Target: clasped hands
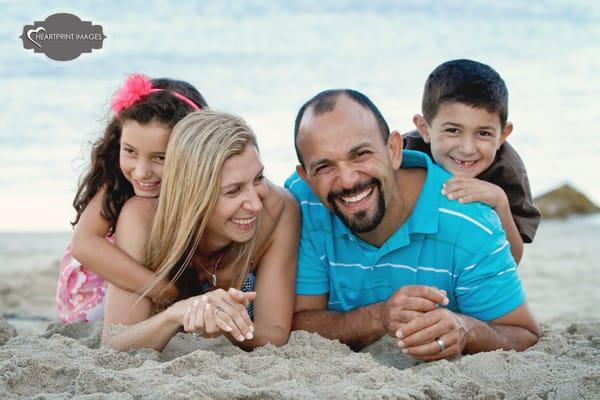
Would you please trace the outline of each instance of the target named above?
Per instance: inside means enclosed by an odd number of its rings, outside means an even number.
[[[245,292],[232,288],[226,291],[219,288],[200,296],[196,296],[182,301],[184,309],[182,323],[184,331],[208,338],[213,338],[225,334],[229,334],[236,340],[240,342],[254,338],[254,327],[246,309],[249,303],[256,298],[256,292]]]
[[[449,301],[445,291],[427,286],[404,286],[396,291],[387,301],[383,302],[382,320],[385,329],[389,335],[397,339],[397,345],[404,353],[421,360],[428,361],[451,357],[461,354],[465,346],[467,337],[467,330],[462,316],[440,306],[446,306]]]

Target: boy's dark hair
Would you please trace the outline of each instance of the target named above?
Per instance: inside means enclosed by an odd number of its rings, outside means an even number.
[[[429,125],[437,113],[439,106],[445,103],[459,102],[477,108],[483,108],[491,113],[498,113],[502,129],[506,125],[508,113],[508,91],[504,81],[498,73],[488,65],[467,59],[460,59],[446,62],[435,68],[428,77],[425,84],[422,102],[422,113]]]
[[[120,112],[118,116],[112,115],[103,135],[93,144],[89,166],[80,179],[77,191],[73,203],[76,213],[75,220],[71,223],[73,226],[77,224],[85,208],[100,189],[104,188],[105,192],[103,197],[101,214],[109,223],[109,233],[114,233],[118,216],[124,203],[134,195],[133,187],[123,174],[119,165],[119,158],[122,123],[127,120],[134,120],[141,124],[146,124],[152,122],[159,122],[171,128],[180,120],[194,110],[190,105],[171,94],[170,90],[176,92],[188,98],[201,109],[209,107],[205,100],[195,87],[187,82],[165,78],[151,80],[152,88],[165,89],[150,94]]]
[[[338,99],[340,95],[345,95],[366,109],[370,110],[376,120],[384,142],[386,145],[390,134],[389,127],[379,110],[369,98],[363,94],[355,90],[349,89],[329,89],[319,93],[302,105],[295,119],[294,132],[294,144],[297,158],[304,169],[304,164],[298,149],[297,143],[297,139],[301,122],[305,112],[311,106],[314,116],[318,116],[334,110]]]

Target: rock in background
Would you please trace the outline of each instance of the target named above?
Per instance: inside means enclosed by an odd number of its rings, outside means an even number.
[[[572,215],[583,215],[592,214],[600,212],[600,208],[594,204],[591,200],[568,184],[562,186],[543,195],[537,197],[533,200],[542,213],[543,217],[547,219],[556,218],[565,218]]]

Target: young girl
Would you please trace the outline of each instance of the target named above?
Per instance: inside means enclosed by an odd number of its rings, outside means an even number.
[[[131,75],[114,97],[111,108],[114,113],[103,135],[93,146],[90,167],[81,180],[73,204],[77,213],[74,223],[75,229],[72,241],[62,259],[56,298],[58,319],[65,323],[81,320],[91,322],[102,318],[106,281],[128,290],[143,293],[152,283],[152,273],[114,245],[112,237],[122,205],[132,196],[155,197],[159,195],[165,151],[171,130],[175,124],[190,112],[206,108],[207,104],[201,94],[190,83],[169,79],[149,79],[141,75]],[[155,300],[162,292],[166,282],[154,286],[146,295]],[[163,298],[177,296],[172,291],[163,294]]]

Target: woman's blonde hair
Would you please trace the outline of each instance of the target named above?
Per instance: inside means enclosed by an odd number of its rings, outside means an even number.
[[[222,168],[226,160],[243,152],[247,145],[252,145],[258,150],[256,138],[249,126],[239,117],[225,113],[211,110],[203,110],[189,114],[174,126],[167,149],[158,206],[146,252],[146,266],[155,272],[155,284],[164,279],[178,280],[190,263],[205,232],[209,218],[212,214],[220,194],[220,184]],[[251,240],[241,243],[231,243],[226,258],[233,261],[235,272],[230,286],[240,288],[251,266],[257,229]]]

